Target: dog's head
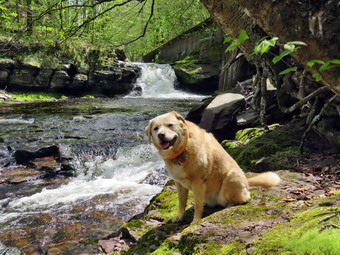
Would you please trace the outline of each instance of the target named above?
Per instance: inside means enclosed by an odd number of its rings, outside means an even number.
[[[151,139],[151,141],[158,150],[160,154],[163,158],[167,158],[174,153],[180,150],[184,143],[187,138],[188,129],[186,123],[185,119],[178,113],[173,111],[156,117],[154,119],[150,120],[148,125],[145,130],[146,135]]]

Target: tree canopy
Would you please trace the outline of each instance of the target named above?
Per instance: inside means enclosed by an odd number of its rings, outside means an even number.
[[[209,15],[199,0],[175,0],[171,1],[161,0],[48,0],[0,0],[0,35],[31,42],[43,42],[49,45],[59,47],[60,45],[77,48],[88,47],[111,50],[117,48],[125,50],[128,57],[134,61],[166,41],[206,19]]]

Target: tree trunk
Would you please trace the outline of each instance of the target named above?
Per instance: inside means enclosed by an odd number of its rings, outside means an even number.
[[[334,59],[339,59],[340,47],[339,41],[340,41],[339,29],[340,19],[337,0],[303,1],[285,0],[287,1],[257,0],[252,1],[246,0],[201,0],[208,10],[213,18],[225,33],[237,38],[241,30],[245,30],[251,38],[239,47],[248,55],[252,52],[255,44],[264,34],[264,32],[272,36],[279,37],[279,42],[284,43],[291,41],[304,41],[308,46],[303,46],[292,54],[297,62],[313,73],[320,73],[318,64],[310,68],[306,66],[306,62],[312,60],[317,59],[327,61]],[[323,83],[336,94],[340,97],[340,69],[338,67],[321,72]]]

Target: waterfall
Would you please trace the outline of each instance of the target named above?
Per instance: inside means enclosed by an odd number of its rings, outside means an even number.
[[[141,68],[141,73],[134,85],[134,90],[126,97],[133,97],[156,98],[193,98],[204,97],[199,95],[188,93],[181,90],[176,90],[175,86],[177,79],[175,72],[169,64],[142,63],[135,62],[130,64],[136,65]]]

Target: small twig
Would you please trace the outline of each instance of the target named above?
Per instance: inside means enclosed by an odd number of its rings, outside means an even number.
[[[310,110],[307,117],[306,122],[308,124],[310,124],[312,120],[315,115],[316,109],[319,102],[319,97],[316,97]]]
[[[258,98],[261,90],[261,86],[259,84],[260,79],[262,75],[262,73],[260,68],[257,64],[256,67],[256,75],[254,80],[253,87],[254,94],[250,104],[251,104],[251,106],[254,110],[258,110],[259,109],[258,102]]]
[[[302,139],[300,145],[300,152],[302,153],[303,151],[304,143],[307,135],[315,124],[319,121],[320,121],[326,110],[329,106],[337,97],[337,95],[333,95],[324,105],[320,111],[318,115],[315,116],[304,133],[302,137]]]
[[[238,208],[237,207],[227,216],[233,216],[235,212]]]
[[[326,87],[320,87],[320,88],[316,90],[296,103],[288,108],[279,103],[280,110],[284,113],[290,113],[296,110],[302,106],[304,104],[315,97],[326,91],[328,91],[328,88]]]
[[[261,79],[260,88],[261,86],[260,92],[261,90],[260,110],[260,124],[264,126],[266,126],[266,122],[265,117],[267,106],[267,97],[266,99],[267,93],[266,82],[266,78],[264,75]]]
[[[336,229],[340,229],[340,227],[338,225],[334,224],[327,224],[329,225],[325,225],[321,227],[319,231],[322,232],[322,231],[331,227],[335,228]]]
[[[306,95],[304,83],[304,78],[306,74],[307,70],[306,72],[306,68],[302,73],[301,78],[299,85],[299,90],[298,95],[299,99],[301,99],[305,98]]]

